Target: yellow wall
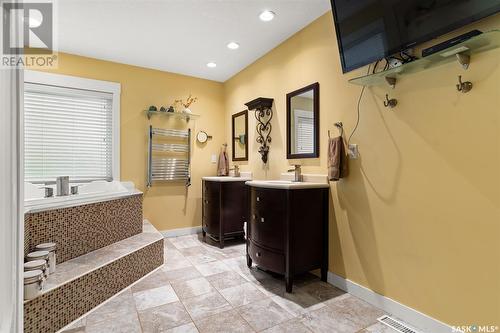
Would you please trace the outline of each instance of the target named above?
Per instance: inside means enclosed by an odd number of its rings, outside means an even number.
[[[454,62],[435,69],[415,74],[399,82],[395,90],[384,87],[366,89],[361,106],[361,122],[352,142],[359,144],[361,158],[350,162],[350,176],[331,187],[330,250],[330,270],[340,275],[451,325],[479,325],[500,324],[500,246],[498,240],[500,233],[500,74],[499,62],[500,50],[473,56],[470,70],[464,71]],[[348,135],[356,123],[356,104],[361,88],[347,83],[348,79],[366,73],[366,68],[342,76],[331,13],[327,13],[225,83],[226,122],[247,102],[257,97],[275,98],[272,138],[268,166],[262,165],[255,140],[255,120],[252,114],[249,118],[249,161],[239,163],[243,170],[253,171],[255,179],[276,178],[295,161],[286,161],[285,128],[286,121],[285,94],[317,81],[320,85],[320,159],[300,160],[304,173],[326,173],[327,130],[335,132],[334,122],[343,121]],[[455,86],[459,73],[474,83],[474,89],[468,94],[457,93]],[[382,100],[386,92],[400,100],[397,109],[390,110],[383,107]],[[482,22],[478,26],[486,30],[500,26],[500,15]],[[225,128],[229,140],[231,128]]]
[[[149,219],[159,230],[164,230],[201,225],[201,176],[216,174],[216,165],[210,163],[210,155],[218,152],[225,138],[223,134],[225,129],[224,118],[223,87],[221,83],[132,66],[83,57],[66,54],[59,54],[59,66],[56,73],[121,83],[121,179],[134,182],[138,188],[144,192],[144,217]],[[193,139],[192,167],[192,184],[187,190],[182,183],[156,184],[148,190],[146,186],[147,137],[149,122],[143,111],[150,105],[169,105],[175,99],[186,99],[190,93],[200,99],[190,107],[193,113],[202,114],[196,122],[190,121],[189,126],[193,128],[193,135],[199,130],[204,130],[214,138],[202,146]],[[187,124],[181,120],[167,120],[155,115],[151,122],[152,126],[183,129]]]

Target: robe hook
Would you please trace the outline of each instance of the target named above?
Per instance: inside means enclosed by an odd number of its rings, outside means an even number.
[[[389,99],[388,96],[388,94],[386,94],[386,101],[384,101],[384,106],[386,107],[393,108],[397,105],[398,101],[397,100],[393,98]]]
[[[473,85],[470,81],[468,81],[462,82],[461,75],[458,76],[459,83],[456,85],[457,91],[459,91],[463,93],[467,93],[468,92],[472,89]]]

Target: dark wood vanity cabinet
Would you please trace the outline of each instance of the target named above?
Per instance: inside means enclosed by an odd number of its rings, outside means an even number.
[[[248,205],[248,190],[245,184],[245,180],[239,181],[227,181],[227,182],[203,180],[202,191],[202,233],[204,238],[208,234],[212,238],[219,243],[220,248],[224,248],[224,239],[230,237],[243,237],[244,233],[244,222],[247,221]]]
[[[321,269],[321,279],[326,282],[328,267],[328,188],[296,189],[274,189],[249,186],[250,202],[249,222],[247,226],[247,263],[250,268],[253,262],[262,269],[285,275],[287,293],[292,291],[293,277],[298,274],[307,272],[316,269]]]

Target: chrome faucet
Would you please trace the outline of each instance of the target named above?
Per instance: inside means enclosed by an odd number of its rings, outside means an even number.
[[[69,194],[69,176],[61,176],[56,178],[56,192],[57,196],[68,196]]]
[[[301,182],[302,180],[301,170],[301,166],[299,165],[294,165],[294,169],[291,169],[287,171],[290,172],[294,171],[295,175],[294,178],[294,182]]]
[[[54,188],[53,190],[53,188],[48,186],[43,186],[45,187],[41,187],[41,189],[44,189],[44,197],[47,198],[53,197]]]
[[[229,170],[234,170],[234,177],[240,177],[239,165],[233,165],[235,166],[231,169]]]

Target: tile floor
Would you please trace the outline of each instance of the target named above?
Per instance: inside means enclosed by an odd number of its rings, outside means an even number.
[[[255,268],[250,269],[246,266],[245,245],[241,243],[227,243],[225,248],[221,250],[215,244],[203,242],[199,234],[165,239],[165,265],[86,316],[64,332],[104,333],[108,332],[127,333],[172,332],[181,333],[202,332],[258,332],[275,333],[279,332],[378,333],[395,333],[391,329],[377,322],[376,318],[382,315],[382,311],[320,280],[311,274],[298,278],[292,294],[285,293],[284,283],[280,277],[276,277]]]

